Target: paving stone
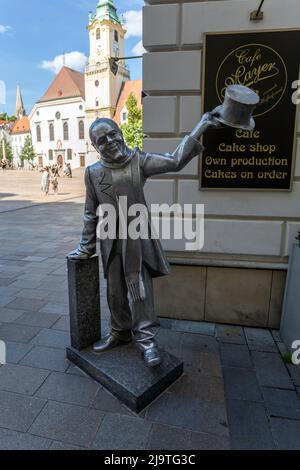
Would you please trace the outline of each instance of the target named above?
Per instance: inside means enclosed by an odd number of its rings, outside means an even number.
[[[187,352],[190,351],[200,352],[204,353],[208,353],[212,352],[217,353],[219,352],[219,345],[215,338],[203,335],[189,334],[184,333],[182,341],[182,350]]]
[[[224,367],[234,367],[246,369],[252,369],[253,365],[248,348],[247,346],[243,345],[230,344],[222,343],[220,346],[220,352],[221,362]]]
[[[131,415],[133,413],[127,408],[118,400],[106,390],[102,388],[100,388],[97,393],[96,396],[91,405],[91,407],[106,412],[117,413],[121,415],[123,414],[127,415]]]
[[[18,342],[23,343],[27,343],[35,337],[39,332],[40,328],[31,326],[21,325],[11,323],[9,324],[2,324],[0,327],[0,338],[5,341]]]
[[[271,418],[271,428],[274,436],[275,442],[277,449],[282,450],[295,450],[299,451],[300,447],[300,421],[278,418]]]
[[[226,343],[239,344],[246,344],[245,336],[244,335],[243,328],[238,326],[224,325],[217,325],[216,328],[216,336],[220,342]]]
[[[64,315],[69,315],[69,310],[67,305],[65,304],[48,302],[43,308],[41,308],[40,312],[44,313]]]
[[[63,451],[79,451],[84,450],[86,451],[87,449],[83,447],[76,446],[62,442],[54,441],[51,445],[50,450]]]
[[[2,287],[6,287],[10,285],[11,283],[12,285],[12,283],[15,278],[15,275],[14,277],[9,279],[5,278],[5,279],[0,277],[0,286]]]
[[[20,364],[29,366],[48,370],[61,372],[65,372],[69,366],[69,362],[66,358],[66,354],[64,350],[44,347],[36,346],[23,358]]]
[[[69,317],[64,315],[65,316],[60,317],[58,321],[52,326],[52,329],[61,331],[70,332],[70,319]]]
[[[228,424],[227,413],[225,403],[204,401],[203,406],[203,417],[201,430],[202,432],[221,436],[225,437],[229,437],[229,428]]]
[[[23,279],[19,280],[18,277],[11,285],[10,283],[10,287],[14,288],[18,288],[19,290],[36,288],[38,291],[40,288],[40,280],[33,280]]]
[[[26,432],[29,428],[46,403],[45,400],[29,397],[22,395],[0,391],[0,401],[1,405],[0,420],[0,428],[4,428],[24,432]]]
[[[269,412],[270,416],[277,417],[287,418],[292,419],[300,419],[300,401],[298,396],[296,392],[291,390],[286,390],[267,388],[263,388],[263,395],[265,403]]]
[[[15,287],[7,286],[9,287],[1,287],[0,285],[0,298],[3,298],[1,297],[6,296],[12,299],[15,298],[20,291],[20,289]]]
[[[164,425],[157,424],[153,424],[150,435],[147,447],[148,450],[164,450],[168,449],[168,451],[175,450],[195,450],[192,446],[191,439],[191,432],[189,431],[176,428]]]
[[[38,256],[27,256],[23,258],[22,261],[29,262],[35,262],[40,263],[46,260],[47,258],[42,257]]]
[[[38,289],[34,289],[26,288],[28,289],[23,289],[19,291],[17,297],[20,297],[26,299],[34,299],[45,300],[47,297],[48,299],[49,292],[46,290]]]
[[[78,376],[84,377],[88,377],[86,373],[73,364],[71,364],[67,370],[66,373]]]
[[[278,351],[277,347],[275,343],[272,335],[269,331],[264,329],[248,328],[244,328],[244,330],[249,348],[251,351],[272,352],[277,353]]]
[[[7,308],[14,309],[24,310],[32,312],[35,312],[41,309],[46,303],[44,300],[34,299],[27,299],[18,297],[18,298],[14,300],[14,301],[7,305]]]
[[[157,336],[157,341],[160,348],[164,349],[168,352],[175,355],[175,356],[180,354],[181,348],[181,344],[183,336],[183,334],[181,333],[165,329],[160,329],[160,330]]]
[[[214,336],[215,334],[215,324],[202,322],[182,321],[177,320],[173,322],[172,328],[176,331],[188,333],[191,333],[203,335]]]
[[[42,329],[37,336],[33,337],[32,344],[36,345],[49,347],[60,348],[65,349],[70,343],[70,335],[66,332],[49,329]],[[0,337],[1,335],[1,328],[0,330]]]
[[[57,321],[60,317],[59,315],[47,314],[46,314],[35,312],[31,313],[27,312],[20,317],[16,319],[14,323],[21,325],[25,325],[34,326],[42,328],[51,328]]]
[[[227,402],[227,410],[230,433],[231,445],[231,450],[273,450],[275,447],[265,409],[263,404],[249,402],[241,400],[233,400],[229,399]]]
[[[289,353],[289,352],[286,346],[283,342],[278,342],[277,344],[276,342],[279,351],[281,355],[282,356],[283,356]]]
[[[72,404],[75,404],[83,406],[89,406],[94,400],[99,387],[92,379],[68,374],[53,372],[38,391],[37,396],[41,398],[46,398],[50,400]]]
[[[196,433],[191,433],[191,450],[203,450],[207,451],[210,450],[230,450],[230,442],[229,437],[225,437],[217,436],[212,434]]]
[[[224,387],[223,384],[223,379],[209,376],[204,376],[200,373],[197,374],[191,374],[189,375],[185,374],[174,384],[168,389],[168,393],[172,393],[179,396],[186,396],[192,398],[198,399],[204,401],[209,401],[225,403]]]
[[[4,294],[0,296],[0,308],[3,307],[4,307],[11,303],[14,299],[14,297],[10,296],[8,296]]]
[[[4,391],[13,392],[22,394],[33,395],[38,389],[47,377],[49,375],[49,371],[44,370],[25,366],[21,365],[11,364],[7,364],[0,368],[0,389]]]
[[[3,323],[9,323],[13,322],[19,318],[24,314],[24,311],[20,310],[16,310],[5,308],[1,308],[0,311],[0,322]]]
[[[11,451],[14,450],[20,451],[37,450],[48,450],[51,444],[51,440],[46,439],[28,434],[18,432],[5,429],[0,429],[0,450],[7,450]]]
[[[93,444],[93,449],[104,450],[145,450],[151,427],[151,423],[137,417],[132,417],[121,415],[117,415],[107,414],[102,422]]]
[[[268,387],[288,389],[294,389],[291,379],[285,366],[280,355],[275,353],[253,352],[252,354],[254,362],[256,374],[259,382],[261,386]]]
[[[203,431],[203,403],[202,401],[185,396],[179,396],[172,394],[164,394],[151,404],[147,410],[146,415],[147,419],[163,424],[180,427],[194,431]]]
[[[48,402],[33,424],[30,429],[30,433],[40,436],[70,444],[77,446],[88,447],[92,444],[104,415],[103,413],[95,409],[91,410],[87,408],[63,403]]]
[[[300,387],[300,366],[293,365],[289,364],[286,364],[286,366],[288,370],[293,382],[295,386]]]
[[[17,364],[32,348],[32,346],[28,344],[19,343],[11,342],[8,341],[4,344],[6,344],[6,359],[7,363]]]
[[[48,302],[56,302],[56,303],[68,305],[69,304],[69,300],[68,291],[63,292],[59,292],[52,291],[48,292],[47,299]]]
[[[255,373],[251,370],[235,368],[224,367],[224,376],[225,394],[226,398],[235,399],[258,402],[262,402],[262,396]]]
[[[175,322],[175,320],[166,318],[163,318],[159,317],[159,320],[161,328],[166,329],[172,330]],[[106,296],[106,289],[102,288],[100,292],[101,297],[102,296]]]
[[[271,330],[272,335],[275,342],[282,342],[282,337],[281,339],[280,331],[278,330],[273,330],[275,329]]]

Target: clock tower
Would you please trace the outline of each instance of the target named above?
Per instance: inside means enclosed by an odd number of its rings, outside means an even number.
[[[95,14],[90,13],[88,27],[90,42],[90,46],[89,61],[85,73],[85,90],[87,127],[89,127],[96,118],[103,117],[113,118],[116,108],[118,99],[123,83],[130,79],[130,73],[123,60],[118,63],[119,69],[116,75],[111,72],[109,61],[110,57],[124,57],[124,39],[126,31],[121,20],[118,15],[113,0],[99,0]]]

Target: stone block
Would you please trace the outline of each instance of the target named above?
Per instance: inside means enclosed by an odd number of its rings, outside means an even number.
[[[30,428],[30,433],[39,436],[45,437],[50,439],[62,441],[68,444],[76,445],[84,447],[89,447],[92,443],[105,414],[97,410],[63,403],[49,402],[48,403]]]
[[[276,344],[270,331],[262,329],[250,328],[245,328],[244,330],[246,337],[249,349],[252,351],[271,352],[277,353],[278,351]]]
[[[253,351],[252,355],[254,362],[255,369],[257,376],[259,382],[261,386],[265,387],[269,387],[294,390],[293,384],[286,368],[279,354],[271,353],[259,352]]]
[[[175,196],[175,185],[173,180],[148,180],[145,186],[145,193],[146,201],[150,210],[152,204],[167,204],[171,206],[174,202]]]
[[[204,320],[205,283],[206,281],[206,268],[189,266],[173,266],[171,275],[163,278],[156,279],[154,283],[156,311],[159,316],[171,318],[200,321]],[[186,299],[189,299],[187,306]]]
[[[224,375],[225,393],[226,399],[235,399],[256,402],[263,402],[262,397],[255,373],[251,370],[227,367],[224,367],[223,370]]]
[[[271,418],[271,427],[276,445],[276,448],[280,450],[299,450],[300,446],[300,421],[296,420],[285,419],[279,418]]]
[[[36,346],[23,358],[20,364],[37,368],[48,370],[61,372],[65,372],[70,365],[66,359],[64,351],[60,349],[49,348]]]
[[[0,429],[0,450],[11,451],[27,451],[48,450],[51,444],[51,440],[46,439],[31,435],[9,430],[4,429]]]
[[[233,400],[229,399],[227,402],[227,409],[231,440],[231,450],[274,450],[275,448],[273,439],[264,405],[260,403],[254,403],[241,400]]]
[[[143,129],[144,133],[148,134],[155,133],[153,134],[168,133],[176,133],[176,118],[177,96],[163,96],[155,97],[149,96],[144,98],[143,103]]]
[[[29,428],[35,419],[39,414],[45,405],[46,401],[39,399],[13,393],[9,393],[0,391],[1,410],[0,417],[0,428],[4,428],[17,431],[24,432],[28,431]]]
[[[180,118],[179,133],[190,133],[194,127],[200,119],[202,114],[201,103],[201,98],[198,94],[193,96],[180,96]]]
[[[77,376],[69,374],[55,372],[51,374],[38,391],[37,396],[50,400],[84,406],[90,406],[94,399],[99,387],[92,379]]]
[[[70,321],[71,337],[71,346],[79,351],[88,347],[101,339],[101,324],[100,301],[99,263],[98,257],[94,257],[87,260],[80,261],[68,259],[68,274],[69,296]]]
[[[225,367],[248,369],[253,369],[253,365],[247,345],[231,344],[222,343],[220,346],[220,350],[222,366]]]
[[[290,419],[296,419],[300,420],[300,401],[298,396],[296,392],[291,390],[284,390],[269,388],[264,388],[263,391],[264,400],[268,410],[270,416],[274,417],[278,417]]]
[[[213,219],[206,219],[204,227],[205,237],[203,252],[214,253],[222,253],[248,255],[260,255],[279,256],[281,252],[281,240],[283,223],[279,222],[245,221]]]
[[[205,313],[205,319],[208,321],[215,321],[221,323],[228,323],[235,324],[267,327],[272,273],[273,272],[265,270],[255,270],[224,268],[208,268]]]
[[[43,328],[50,328],[59,320],[60,316],[56,314],[48,314],[46,315],[42,313],[36,312],[31,313],[27,312],[28,313],[24,313],[21,317],[17,318],[14,323],[21,325],[25,325],[38,327]]]
[[[178,28],[179,24],[178,18],[179,12],[179,4],[172,4],[168,5],[158,5],[154,7],[150,6],[143,7],[143,43],[145,48],[156,46],[175,46],[178,42],[179,32]]]
[[[107,414],[102,422],[93,444],[93,449],[102,450],[145,450],[151,427],[152,424],[140,418],[121,415],[115,415]]]
[[[281,317],[282,315],[283,300],[285,288],[286,280],[286,271],[273,271],[272,284],[271,291],[270,308],[269,313],[268,328],[280,328]]]
[[[64,331],[58,331],[51,329],[42,329],[39,334],[34,337],[32,341],[32,345],[57,348],[64,348],[68,346],[70,342],[69,334]]]
[[[0,325],[0,338],[4,341],[18,342],[23,343],[27,343],[39,333],[40,329],[39,327],[35,327],[24,325],[19,325],[11,323],[9,324],[4,324]]]
[[[28,395],[34,395],[35,393],[46,379],[50,372],[46,370],[39,369],[22,365],[7,364],[0,368],[0,389],[5,391]]]
[[[67,356],[70,361],[91,376],[133,411],[140,412],[167,388],[183,374],[183,363],[173,356],[163,351],[161,365],[155,368],[151,369],[146,366],[140,354],[135,345],[130,344],[125,346],[119,347],[101,354],[94,354],[91,349],[87,349],[80,352],[72,348],[67,348]]]
[[[182,21],[183,25],[182,42],[183,45],[203,44],[203,34],[206,32],[229,31],[240,31],[283,28],[298,28],[296,16],[293,12],[298,11],[299,5],[296,0],[288,0],[286,3],[286,11],[284,15],[279,15],[282,10],[282,5],[280,0],[272,0],[272,10],[265,12],[265,17],[263,21],[254,22],[249,20],[250,12],[258,8],[257,0],[249,0],[246,2],[242,0],[228,0],[225,6],[223,1],[184,2]],[[235,14],[238,10],[239,14]]]
[[[161,52],[149,53],[144,55],[143,63],[144,91],[148,93],[152,91],[194,91],[199,93],[201,86],[201,55],[200,51],[176,51],[174,52]]]
[[[293,192],[277,192],[267,191],[263,193],[263,199],[260,191],[242,191],[238,192],[234,191],[203,191],[199,190],[199,179],[191,179],[179,181],[178,196],[180,204],[205,204],[205,213],[210,216],[222,214],[228,216],[241,216],[282,217],[286,218],[293,217],[300,218],[300,208],[299,204],[300,194],[300,182],[294,182],[293,188]]]

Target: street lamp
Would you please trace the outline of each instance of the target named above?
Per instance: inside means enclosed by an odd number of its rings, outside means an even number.
[[[112,58],[114,57],[109,58],[109,63],[111,72],[116,76],[118,72],[118,62],[124,60],[140,59],[144,57],[142,56],[129,56],[131,57],[127,57],[117,58],[119,57]]]

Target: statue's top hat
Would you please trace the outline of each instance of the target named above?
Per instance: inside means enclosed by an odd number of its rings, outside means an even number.
[[[231,127],[249,130],[253,130],[255,126],[255,122],[252,116],[253,111],[260,102],[260,98],[254,91],[247,87],[240,85],[232,85],[226,88],[224,104],[214,110],[220,115],[214,117],[221,123]]]

